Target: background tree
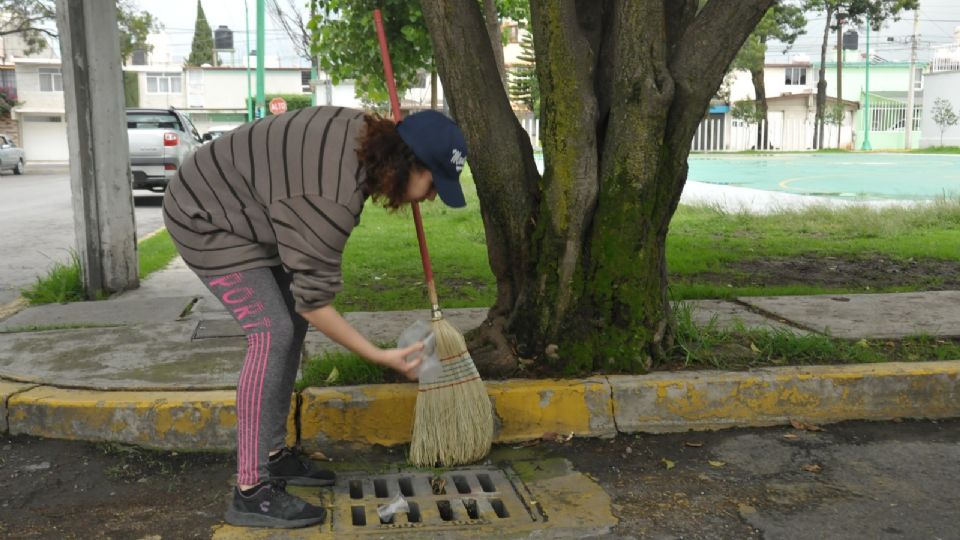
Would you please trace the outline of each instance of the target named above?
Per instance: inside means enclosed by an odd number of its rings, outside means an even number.
[[[307,61],[315,62],[315,56],[311,53],[312,43],[312,31],[307,27],[311,16],[305,18],[302,12],[303,1],[299,0],[286,0],[282,2],[278,0],[266,0],[267,11],[274,23],[278,25],[288,37],[297,55]],[[315,9],[315,3],[311,3],[310,7]]]
[[[900,11],[918,9],[918,0],[806,0],[804,5],[806,9],[824,13],[825,18],[817,90],[815,125],[813,143],[813,149],[822,148],[824,136],[824,119],[826,103],[826,92],[827,84],[825,74],[826,54],[831,30],[837,31],[838,27],[836,20],[837,13],[843,14],[844,24],[862,25],[867,18],[872,29],[877,30],[889,19],[897,20]]]
[[[200,66],[204,64],[210,64],[215,66],[217,63],[214,50],[213,32],[205,16],[200,0],[197,0],[197,13],[190,54],[185,63],[188,66]]]
[[[846,111],[842,103],[838,102],[826,109],[824,116],[824,123],[827,125],[836,126],[838,127],[842,125],[846,115]],[[838,128],[837,148],[840,149],[842,144],[840,136],[841,131]]]
[[[358,97],[364,102],[384,108],[389,99],[385,81],[373,19],[373,8],[381,7],[398,93],[402,97],[406,90],[414,86],[422,70],[433,71],[433,50],[418,4],[401,0],[389,0],[373,4],[366,0],[311,0],[311,10],[315,15],[307,25],[313,34],[312,51],[318,57],[320,68],[330,76],[334,84],[346,79],[353,79]]]
[[[117,0],[117,16],[120,39],[120,49],[121,57],[125,63],[130,58],[134,51],[142,51],[146,53],[152,52],[153,46],[147,43],[148,34],[158,32],[164,27],[150,12],[137,10],[131,0]]]
[[[432,44],[418,3],[404,0],[387,0],[376,2],[368,0],[310,0],[311,18],[307,25],[312,37],[311,52],[317,56],[320,68],[330,76],[334,84],[346,79],[353,79],[358,97],[366,103],[384,107],[388,99],[379,52],[379,45],[373,27],[372,11],[377,7],[382,10],[398,92],[401,96],[417,82],[423,70],[435,75]],[[483,6],[487,13],[484,22],[492,49],[499,50],[499,66],[503,66],[502,39],[499,29],[501,19],[524,20],[529,17],[528,3],[524,0],[496,0],[494,15],[488,5]]]
[[[47,39],[57,37],[54,21],[55,15],[55,0],[0,0],[0,13],[5,16],[0,22],[0,36],[17,34],[23,39],[28,48],[22,53],[27,55],[44,50],[48,45]],[[117,0],[117,14],[121,56],[125,61],[134,50],[152,51],[152,46],[147,44],[147,37],[149,33],[158,31],[162,26],[153,15],[146,11],[141,11],[129,0]]]
[[[759,107],[757,106],[758,100],[746,100],[735,102],[731,109],[731,115],[736,119],[742,120],[753,125],[765,119]]]
[[[521,53],[518,58],[523,64],[512,68],[509,88],[511,100],[522,103],[532,112],[539,116],[540,95],[539,86],[536,74],[536,60],[534,50],[532,33],[525,32],[521,38]]]
[[[732,70],[741,69],[750,72],[756,100],[756,110],[759,115],[758,124],[762,126],[757,135],[756,149],[768,148],[769,135],[768,116],[768,107],[764,79],[764,64],[769,40],[774,39],[787,46],[787,50],[805,30],[807,20],[800,5],[781,3],[775,5],[766,13],[761,21],[745,42],[731,65]]]
[[[57,37],[55,26],[49,24],[55,17],[54,0],[0,0],[0,14],[4,14],[0,21],[0,36],[18,34],[27,46],[23,54],[27,55],[44,50],[47,45],[47,39]]]
[[[940,128],[940,146],[943,146],[943,136],[945,131],[950,127],[958,124],[958,115],[954,112],[951,101],[942,98],[937,98],[932,109],[932,117],[934,121]]]

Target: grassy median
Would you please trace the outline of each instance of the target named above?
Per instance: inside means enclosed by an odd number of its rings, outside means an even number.
[[[77,253],[71,250],[70,259],[67,263],[60,262],[54,263],[43,276],[38,276],[33,286],[20,291],[22,296],[32,305],[84,301],[84,296],[81,265]],[[161,230],[138,241],[138,276],[141,281],[152,273],[165,267],[176,257],[177,253],[166,230]]]

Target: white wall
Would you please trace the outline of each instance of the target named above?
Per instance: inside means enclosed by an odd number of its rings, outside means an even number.
[[[937,98],[942,98],[951,102],[954,112],[960,117],[960,71],[944,72],[930,73],[926,75],[923,100],[923,113],[921,121],[921,132],[920,147],[925,148],[941,145],[941,134],[940,127],[933,121],[933,107]],[[943,134],[942,144],[946,146],[960,146],[960,124],[946,129]]]
[[[69,152],[65,119],[63,115],[50,115],[26,114],[20,116],[21,145],[24,150],[27,162],[46,161],[67,161],[69,157]]]
[[[63,111],[64,107],[64,99],[63,92],[41,92],[40,87],[40,68],[60,69],[59,63],[52,64],[24,63],[17,62],[16,66],[17,92],[19,104],[17,108],[30,109],[49,109]]]
[[[182,108],[186,107],[186,79],[181,68],[172,66],[170,69],[159,72],[154,71],[140,72],[138,76],[139,106],[143,108],[167,108],[171,107]],[[181,83],[180,91],[175,93],[171,92],[163,93],[150,93],[147,81],[148,75],[156,75],[164,73],[180,73]]]
[[[184,90],[187,94],[187,108],[200,108],[216,110],[233,109],[242,111],[246,110],[247,86],[247,70],[227,68],[208,68],[206,69],[189,69],[185,71]],[[267,94],[302,94],[301,69],[269,69],[265,71],[264,89]],[[251,92],[256,93],[256,71],[250,71]],[[191,86],[198,90],[192,95]]]
[[[799,64],[794,67],[806,68],[806,85],[786,85],[785,80],[787,67],[780,65],[766,66],[764,70],[764,84],[767,97],[776,97],[786,93],[797,94],[815,93],[816,88],[813,79],[815,74],[811,66]],[[730,86],[730,102],[735,103],[739,101],[756,99],[755,91],[750,73],[745,70],[737,70],[733,75]]]

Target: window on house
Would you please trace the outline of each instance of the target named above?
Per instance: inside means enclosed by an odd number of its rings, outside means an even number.
[[[915,68],[914,87],[915,90],[923,90],[923,68]]]
[[[301,70],[301,75],[302,93],[311,93],[311,84],[312,78],[310,70]]]
[[[11,69],[2,69],[0,72],[0,90],[15,98],[17,89],[15,71]]]
[[[57,68],[39,68],[39,72],[40,92],[62,92],[62,76],[60,70]]]
[[[789,67],[785,69],[785,85],[790,86],[795,86],[806,85],[807,69],[803,67]]]
[[[182,92],[182,75],[179,73],[156,73],[154,74],[147,74],[146,78],[147,84],[147,92],[154,94],[177,94]]]

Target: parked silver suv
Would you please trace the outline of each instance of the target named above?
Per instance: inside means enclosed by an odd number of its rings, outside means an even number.
[[[175,175],[180,166],[202,143],[201,137],[188,117],[176,109],[145,109],[138,108],[126,110],[129,144],[130,164],[133,175],[133,189],[147,189],[157,192],[165,190],[169,178]]]

